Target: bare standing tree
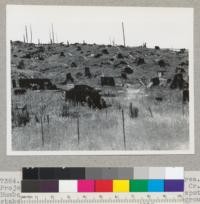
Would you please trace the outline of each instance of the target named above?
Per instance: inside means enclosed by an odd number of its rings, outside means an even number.
[[[126,46],[125,37],[124,24],[122,21],[122,27],[123,39],[124,46]]]
[[[30,43],[32,43],[33,39],[32,28],[31,24],[30,26]]]
[[[55,39],[54,30],[53,24],[51,25],[52,33],[52,42],[55,43]]]
[[[25,33],[26,39],[26,43],[28,43],[28,32],[26,24],[25,27]]]
[[[49,40],[50,44],[52,44],[52,39],[51,30],[49,30],[49,38],[50,42]]]

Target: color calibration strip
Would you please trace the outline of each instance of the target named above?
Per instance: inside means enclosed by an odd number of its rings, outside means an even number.
[[[66,192],[70,193],[83,192],[113,192],[117,193],[128,192],[184,192],[184,169],[181,167],[148,167],[150,168],[142,167],[136,167],[134,168],[23,168],[22,192],[25,193],[43,192],[47,193]]]

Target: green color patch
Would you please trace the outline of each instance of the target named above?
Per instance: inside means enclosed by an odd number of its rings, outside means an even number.
[[[148,180],[130,180],[130,192],[148,192]]]

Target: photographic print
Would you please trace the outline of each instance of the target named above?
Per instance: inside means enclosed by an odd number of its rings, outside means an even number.
[[[7,5],[7,17],[6,21],[7,45],[7,153],[11,155],[27,155],[42,154],[63,155],[128,154],[177,154],[194,153],[193,110],[193,8],[185,8],[121,7],[57,6]]]

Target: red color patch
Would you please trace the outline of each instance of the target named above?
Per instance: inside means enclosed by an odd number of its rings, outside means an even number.
[[[95,192],[113,192],[113,181],[111,180],[96,180],[95,183]]]

